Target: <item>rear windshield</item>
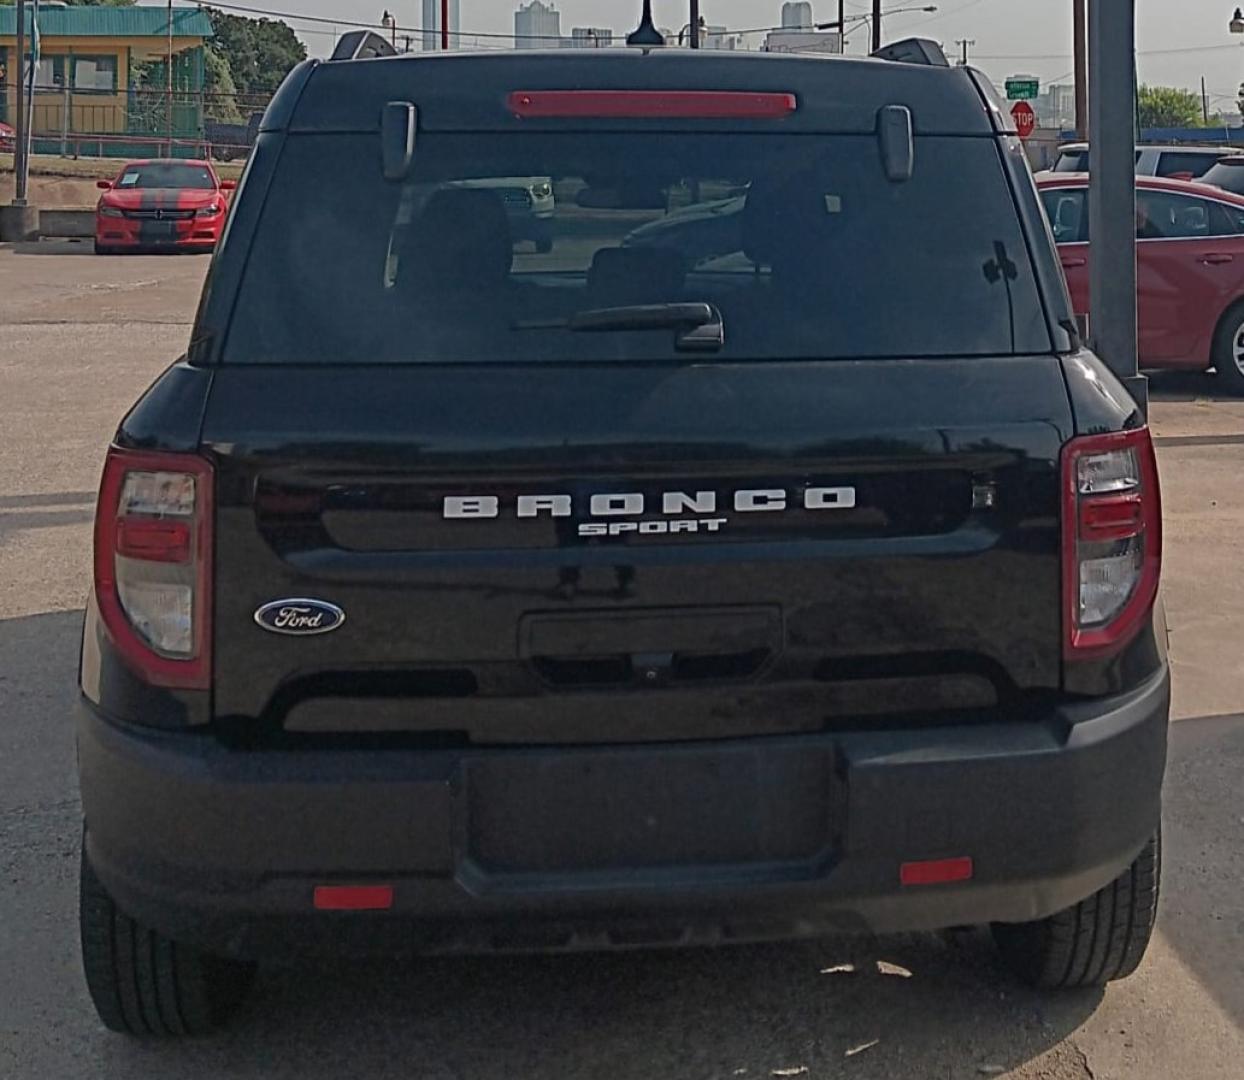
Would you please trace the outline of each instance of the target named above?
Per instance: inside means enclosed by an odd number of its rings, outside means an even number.
[[[890,182],[873,136],[627,134],[444,134],[420,134],[410,177],[401,183],[383,180],[376,135],[290,135],[261,215],[223,357],[231,363],[451,363],[677,360],[693,356],[675,325],[639,326],[627,315],[637,306],[710,305],[720,316],[725,344],[711,353],[716,360],[990,355],[1050,351],[1051,343],[1031,264],[996,144],[988,138],[918,138],[911,181]],[[621,317],[581,318],[606,308]]]
[[[1244,159],[1234,159],[1224,162],[1220,161],[1207,171],[1201,179],[1204,183],[1237,193],[1244,193]]]
[[[1211,150],[1202,152],[1179,151],[1175,152],[1163,152],[1160,156],[1155,175],[1165,177],[1182,176],[1189,173],[1194,178],[1202,175],[1213,166],[1221,156],[1220,152]]]
[[[1089,166],[1089,152],[1085,150],[1063,150],[1060,154],[1051,171],[1062,173],[1081,173],[1088,172]]]
[[[144,189],[213,189],[216,185],[210,170],[204,166],[175,163],[146,163],[127,167],[119,178],[116,186],[121,189],[133,188]]]

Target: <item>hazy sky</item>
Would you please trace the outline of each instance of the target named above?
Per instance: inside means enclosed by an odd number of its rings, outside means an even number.
[[[997,81],[1017,72],[1037,74],[1045,82],[1068,80],[1070,70],[1071,0],[940,0],[938,13],[895,14],[885,21],[887,38],[919,33],[940,40],[951,53],[958,38],[975,39],[971,58]],[[1206,78],[1212,105],[1234,101],[1236,88],[1244,79],[1244,36],[1232,37],[1227,26],[1237,0],[1138,0],[1138,62],[1141,81],[1198,88],[1202,75]],[[402,26],[420,26],[420,0],[237,0],[241,3],[286,12],[377,23],[387,5]],[[641,0],[557,0],[564,35],[575,25],[611,26],[621,33],[636,24]],[[710,22],[738,29],[768,26],[780,21],[781,0],[701,0],[701,9]],[[517,0],[460,0],[463,32],[511,33]],[[294,22],[314,55],[329,52],[334,38],[331,27]],[[653,0],[657,23],[672,27],[686,23],[687,4],[682,0]],[[814,0],[818,22],[837,18],[837,0]],[[923,6],[932,0],[887,0],[887,7]],[[855,31],[848,51],[864,49],[866,32]],[[867,10],[868,0],[846,0],[847,13]],[[754,35],[746,39],[755,47],[764,35]]]

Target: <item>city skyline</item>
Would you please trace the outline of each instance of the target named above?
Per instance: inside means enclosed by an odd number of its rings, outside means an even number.
[[[885,37],[929,36],[941,42],[949,55],[958,55],[957,40],[974,40],[970,59],[997,82],[1019,72],[1039,76],[1043,85],[1068,82],[1072,74],[1070,0],[1047,0],[1039,5],[1027,0],[942,0],[937,13],[913,12],[891,15],[885,22]],[[1141,82],[1199,90],[1201,76],[1206,78],[1212,110],[1231,106],[1244,75],[1244,38],[1230,36],[1227,27],[1236,0],[1183,0],[1178,6],[1158,0],[1138,0],[1138,68]],[[355,21],[377,23],[384,5],[356,0],[270,0],[264,6],[278,12],[314,16],[327,21],[322,23],[290,21],[313,55],[327,55],[335,37]],[[758,30],[742,37],[740,47],[758,49],[768,28],[780,26],[782,0],[700,0],[706,21],[735,33]],[[515,0],[462,0],[462,47],[512,47]],[[641,0],[560,0],[555,5],[565,34],[573,26],[611,28],[617,42],[638,21]],[[685,24],[688,5],[682,0],[653,0],[657,23],[672,28]],[[402,30],[422,30],[420,5],[404,0],[392,9]],[[827,22],[837,17],[837,0],[814,0],[814,19]],[[862,53],[868,45],[866,27],[862,22],[848,40],[847,53]],[[846,0],[848,20],[867,11],[869,0]],[[907,0],[889,0],[888,8],[910,6]]]

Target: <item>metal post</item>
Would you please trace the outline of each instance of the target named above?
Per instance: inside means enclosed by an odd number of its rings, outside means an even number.
[[[441,0],[441,45],[442,51],[448,51],[450,46],[449,43],[449,0]]]
[[[1138,372],[1137,357],[1134,90],[1135,0],[1096,1],[1088,9],[1089,64],[1092,75],[1090,102],[1090,164],[1089,227],[1093,248],[1090,270],[1090,333],[1094,350],[1127,387],[1143,410],[1147,412],[1147,381]]]
[[[845,19],[845,0],[838,0],[838,14],[837,27],[839,35],[840,47],[840,53],[845,55],[846,34]]]
[[[1089,119],[1088,102],[1089,80],[1087,66],[1087,0],[1073,0],[1073,34],[1076,137],[1083,142],[1089,138]]]
[[[700,13],[699,0],[690,0],[689,18],[690,28],[689,32],[690,38],[690,47],[693,49],[700,49],[699,29],[700,25]]]
[[[166,122],[168,142],[168,156],[173,157],[173,135],[174,131],[173,112],[173,9],[172,0],[168,0],[167,11],[167,46],[166,69]]]
[[[871,44],[871,51],[875,53],[881,48],[881,36],[882,4],[881,0],[873,0],[872,6],[871,25],[871,31],[872,35]]]
[[[26,61],[25,54],[25,20],[26,0],[16,0],[16,66],[17,70],[16,87],[16,113],[14,158],[15,176],[15,204],[21,206],[26,205],[27,193],[28,161],[27,150],[28,146],[27,113],[25,106]]]
[[[71,53],[69,59],[69,68],[63,79],[62,124],[61,157],[68,157],[68,136],[72,106],[71,87],[74,61]]]

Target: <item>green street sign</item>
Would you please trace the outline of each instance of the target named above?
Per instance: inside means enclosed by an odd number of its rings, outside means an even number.
[[[1006,91],[1008,100],[1031,100],[1038,98],[1039,88],[1039,79],[1008,79],[1005,84]]]

